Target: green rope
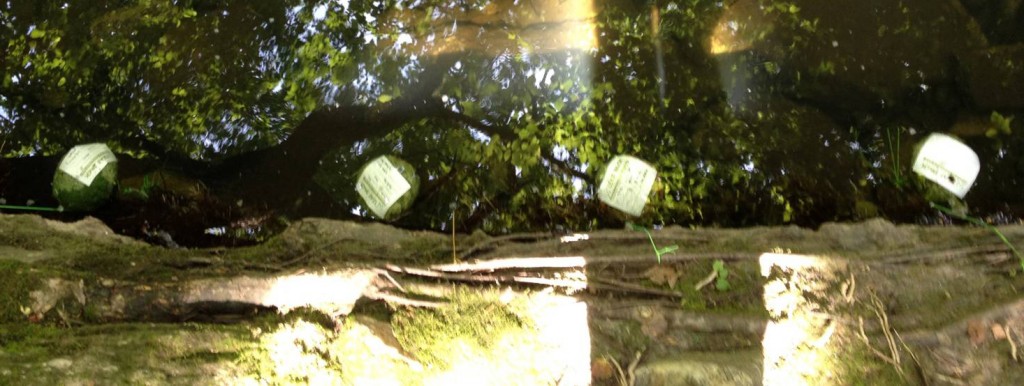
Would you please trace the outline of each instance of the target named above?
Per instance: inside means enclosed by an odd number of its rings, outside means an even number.
[[[936,209],[952,217],[963,220],[988,229],[996,235],[1010,249],[1014,256],[1018,258],[1021,266],[1022,272],[1024,272],[1024,257],[1006,237],[994,226],[978,218],[955,213],[950,208],[934,203],[930,203],[931,207]]]
[[[44,211],[59,212],[63,212],[63,207],[43,207],[29,206],[7,205],[0,205],[0,209],[26,210],[29,211]]]
[[[677,245],[672,245],[659,249],[656,245],[650,232],[644,227],[633,223],[627,222],[627,226],[634,231],[643,231],[647,235],[649,239],[653,249],[656,254],[658,263],[660,264],[662,255],[675,251],[679,248]]]

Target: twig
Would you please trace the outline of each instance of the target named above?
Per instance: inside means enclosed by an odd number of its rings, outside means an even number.
[[[877,262],[871,262],[871,264],[899,264],[914,263],[922,261],[935,262],[946,261],[974,255],[987,255],[995,253],[1005,253],[1005,245],[999,244],[990,244],[992,245],[975,246],[951,249],[947,248],[939,248],[931,250],[920,251],[910,254],[898,256],[893,256],[892,252],[878,254],[877,256],[870,254],[866,255],[869,257],[878,257]]]
[[[1015,343],[1012,337],[1012,331],[1009,325],[1006,325],[1006,331],[1007,339],[1010,345],[1011,349],[1011,357],[1015,362],[1019,360],[1017,353],[1017,348]]]
[[[586,261],[584,257],[578,256],[570,256],[566,257],[524,257],[489,260],[478,261],[471,263],[439,265],[429,267],[434,270],[446,272],[470,272],[491,271],[505,269],[523,269],[546,268],[581,268],[586,265]]]
[[[704,287],[711,283],[717,278],[718,274],[718,270],[712,270],[712,272],[694,286],[695,291],[700,291]]]
[[[366,294],[367,299],[380,300],[391,304],[395,304],[403,306],[425,308],[439,308],[445,305],[445,303],[410,299],[396,295],[383,292],[373,292]]]
[[[546,149],[543,154],[543,159],[547,161],[561,172],[580,179],[592,185],[596,184],[594,178],[569,165],[555,157],[551,149]]]
[[[871,352],[877,357],[889,364],[893,366],[897,369],[900,369],[899,365],[890,357],[882,353],[870,344],[870,342],[864,330],[863,318],[861,317],[859,320],[860,333],[858,337],[862,340]]]
[[[615,256],[571,256],[505,257],[482,260],[471,263],[432,266],[431,268],[448,272],[462,272],[510,269],[553,268],[575,268],[612,263],[628,265],[633,264],[650,264],[649,255],[617,255]],[[744,252],[730,253],[694,253],[666,255],[662,257],[662,262],[680,262],[710,260],[737,261],[758,259],[762,253],[748,253]]]
[[[884,311],[884,308],[879,298],[872,292],[870,295],[872,300],[873,310],[881,323],[882,331],[886,339],[892,358],[897,365],[901,364],[900,351],[896,344],[895,339],[891,331],[891,330],[887,315]],[[897,368],[897,371],[902,375],[902,368]]]
[[[893,331],[897,338],[898,338],[904,349],[906,349],[915,363],[917,369],[920,376],[922,380],[926,382],[923,373],[923,369],[920,361],[916,354],[903,339],[901,335],[894,328]]]
[[[375,270],[378,274],[388,280],[394,287],[399,289],[402,293],[408,293],[408,291],[392,277],[388,271],[379,269]]]
[[[856,283],[855,274],[851,273],[850,276],[850,280],[843,284],[843,296],[847,303],[851,303],[852,304],[855,300]]]
[[[890,354],[886,355],[881,352],[872,346],[864,330],[864,324],[863,317],[859,318],[860,338],[874,355],[891,365],[901,377],[906,377],[902,368],[900,354],[900,350],[896,343],[896,339],[893,334],[895,331],[891,326],[880,299],[871,291],[871,309],[875,314],[879,321],[882,332],[886,339]]]
[[[640,361],[642,357],[643,351],[638,351],[635,353],[635,357],[628,367],[627,371],[628,375],[628,386],[634,386],[636,379],[635,374],[635,370]]]
[[[472,275],[438,272],[430,270],[396,266],[388,263],[384,268],[390,271],[417,276],[427,277],[458,281],[499,283],[506,282],[512,282],[526,284],[544,285],[558,287],[562,287],[576,290],[586,288],[587,286],[586,282],[580,280],[564,279],[551,279],[539,277],[528,277],[504,275]]]
[[[608,358],[615,368],[617,373],[617,378],[620,386],[626,386],[630,384],[624,371],[618,362],[614,357],[608,356]]]

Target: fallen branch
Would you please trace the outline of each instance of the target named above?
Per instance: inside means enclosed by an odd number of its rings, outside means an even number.
[[[427,308],[439,308],[445,305],[445,303],[411,299],[384,292],[373,292],[366,294],[366,297],[373,300],[380,300],[392,305],[397,305],[410,307]]]
[[[524,257],[477,261],[470,263],[456,264],[434,265],[429,268],[433,270],[445,272],[469,272],[492,271],[506,269],[526,269],[549,268],[581,268],[586,266],[586,259],[581,256],[570,256],[568,257]]]
[[[878,259],[879,261],[869,263],[879,265],[915,263],[924,261],[931,262],[940,262],[958,259],[978,255],[985,256],[998,253],[1005,253],[1007,250],[1005,246],[1001,244],[991,244],[993,245],[975,246],[951,249],[945,248],[914,253],[903,255],[895,255],[891,253],[878,254],[879,257],[884,256],[890,256]]]
[[[397,266],[388,263],[384,268],[390,271],[400,273],[416,276],[427,277],[457,281],[500,283],[506,283],[511,282],[525,284],[532,284],[566,288],[573,290],[579,290],[587,287],[586,282],[574,279],[553,279],[538,277],[531,277],[504,275],[473,275],[439,272],[431,270]]]
[[[492,271],[508,269],[575,268],[582,268],[588,265],[616,263],[621,264],[649,264],[655,261],[649,254],[638,255],[596,256],[595,257],[575,256],[525,257],[510,257],[481,260],[470,263],[434,265],[430,269],[446,272],[473,272]],[[666,263],[671,262],[714,260],[718,259],[731,261],[742,260],[755,260],[760,257],[762,253],[688,253],[684,254],[662,255],[662,262]]]

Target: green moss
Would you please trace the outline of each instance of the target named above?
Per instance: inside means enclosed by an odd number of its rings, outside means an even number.
[[[23,352],[27,350],[31,350],[44,348],[44,343],[49,342],[53,343],[61,341],[64,336],[64,331],[53,326],[28,323],[5,323],[0,325],[0,347],[10,351]]]
[[[323,317],[311,312],[284,315],[269,315],[262,317],[248,328],[258,340],[241,351],[236,360],[240,372],[230,383],[293,384],[363,384],[371,381],[386,384],[417,384],[424,375],[418,370],[412,369],[407,362],[390,355],[383,355],[380,346],[372,342],[380,342],[379,331],[373,331],[350,318],[331,325],[316,323]]]
[[[411,353],[425,365],[438,367],[444,369],[468,356],[486,356],[488,352],[501,337],[508,338],[518,335],[525,335],[532,327],[532,322],[520,316],[525,314],[514,312],[516,305],[506,305],[486,296],[462,289],[457,291],[448,305],[435,309],[406,309],[396,312],[392,319],[392,325],[396,336],[402,347]]]
[[[630,319],[614,323],[609,326],[609,330],[604,333],[615,338],[616,343],[620,345],[623,353],[628,353],[643,352],[651,345],[651,340],[649,336],[643,332],[642,325],[640,321]]]
[[[725,266],[729,273],[728,280],[729,286],[728,290],[717,290],[715,281],[698,291],[693,287],[715,269],[714,261],[701,261],[681,264],[677,271],[681,274],[674,289],[683,295],[679,302],[682,309],[692,311],[722,313],[727,314],[760,315],[765,313],[762,299],[763,283],[760,277],[759,268],[756,264],[745,262],[729,262]]]
[[[24,321],[26,317],[21,311],[21,307],[29,305],[29,294],[39,283],[38,279],[34,273],[29,269],[28,265],[14,261],[0,260],[0,296],[0,323],[4,323],[18,321]]]
[[[109,384],[133,384],[157,382],[163,384],[188,384],[205,383],[224,372],[231,372],[238,349],[246,346],[246,340],[251,338],[248,331],[238,326],[183,324],[115,324],[68,329],[36,324],[12,324],[0,325],[0,385],[8,381],[19,384],[69,384],[81,379],[100,379]],[[47,363],[58,359],[68,362],[69,368],[58,371]],[[162,378],[172,373],[174,378]]]

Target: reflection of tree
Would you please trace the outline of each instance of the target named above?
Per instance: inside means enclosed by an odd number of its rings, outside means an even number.
[[[596,181],[611,156],[628,153],[651,163],[660,172],[645,220],[672,223],[707,222],[729,224],[782,221],[795,211],[786,200],[804,179],[766,171],[762,163],[780,154],[757,150],[762,138],[732,115],[722,91],[716,61],[707,53],[721,4],[695,1],[683,8],[672,3],[658,8],[627,1],[444,2],[332,2],[265,1],[250,4],[201,1],[179,3],[148,0],[126,5],[114,1],[64,7],[21,0],[0,5],[0,32],[11,47],[0,54],[4,73],[0,90],[0,126],[5,138],[5,156],[33,156],[5,161],[1,194],[17,200],[47,196],[49,176],[56,156],[78,142],[103,141],[139,161],[125,159],[123,169],[129,176],[162,167],[201,182],[208,196],[181,216],[200,228],[268,213],[345,216],[357,208],[353,170],[379,154],[391,153],[416,165],[424,185],[417,205],[399,224],[419,228],[447,228],[454,209],[458,228],[497,231],[613,225],[619,220],[594,200]],[[131,208],[105,216],[123,219]],[[784,135],[799,136],[798,128],[790,127]]]

